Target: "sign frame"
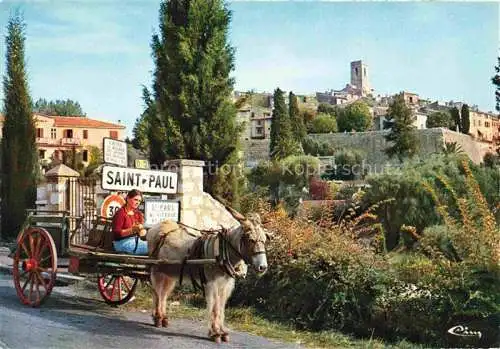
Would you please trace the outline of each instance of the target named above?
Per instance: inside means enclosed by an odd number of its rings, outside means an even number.
[[[137,189],[144,193],[173,194],[177,194],[178,188],[178,172],[151,170],[147,170],[106,165],[102,167],[101,180],[101,186],[103,190],[116,191],[128,191],[133,189]],[[171,177],[170,182],[167,178],[165,183],[165,177]],[[167,189],[162,189],[165,185],[167,185]],[[120,184],[113,183],[113,182],[120,182]],[[122,181],[127,182],[124,184],[121,183]],[[154,187],[150,186],[154,183]],[[160,188],[157,187],[159,183]]]
[[[176,222],[180,222],[181,210],[181,202],[180,200],[176,200],[156,198],[151,198],[151,197],[144,200],[144,215],[145,221],[144,225],[149,228],[153,225],[151,225],[147,224],[146,219],[147,221],[147,211],[148,203],[151,203],[160,202],[177,204],[177,215]]]
[[[103,140],[103,162],[106,164],[112,164],[120,166],[127,167],[128,165],[128,147],[126,142],[108,137],[104,137]],[[112,145],[109,143],[113,143],[120,144],[121,147],[125,146],[125,159],[118,159],[113,157],[109,152],[109,148],[108,147]]]

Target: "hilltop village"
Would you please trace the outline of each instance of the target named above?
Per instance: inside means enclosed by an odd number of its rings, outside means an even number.
[[[383,152],[386,142],[383,136],[387,131],[384,126],[390,104],[396,95],[377,95],[370,82],[369,66],[359,59],[350,63],[350,81],[343,89],[325,91],[307,95],[297,95],[300,111],[306,120],[313,119],[325,110],[341,110],[355,103],[367,105],[371,119],[370,127],[362,132],[351,130],[332,132],[328,130],[320,133],[315,130],[308,129],[308,137],[331,143],[336,148],[352,148],[362,150],[367,156],[367,161],[378,163],[389,161]],[[460,113],[467,102],[461,101],[453,101],[443,102],[420,96],[416,91],[402,91],[397,94],[402,95],[406,104],[412,111],[414,119],[414,126],[422,143],[421,154],[436,152],[447,143],[456,142],[469,156],[476,163],[480,162],[486,153],[495,151],[496,145],[500,140],[500,122],[498,114],[488,111],[482,111],[475,105],[468,105],[470,126],[467,134],[461,133],[458,127],[436,128],[429,124],[429,117],[435,113],[444,113],[449,115],[454,108]],[[246,167],[253,167],[260,161],[269,159],[269,144],[274,105],[272,93],[246,92],[235,91],[234,99],[238,106],[238,119],[244,126],[242,137]]]

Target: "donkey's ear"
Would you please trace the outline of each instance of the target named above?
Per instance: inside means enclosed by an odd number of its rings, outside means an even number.
[[[264,228],[263,228],[265,232],[266,237],[268,240],[272,240],[274,236],[274,234],[270,231]]]

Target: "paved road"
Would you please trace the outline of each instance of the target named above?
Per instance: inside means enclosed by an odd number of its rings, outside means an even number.
[[[210,348],[299,348],[299,345],[276,343],[264,338],[243,333],[231,332],[231,343],[218,345],[209,341],[206,337],[206,321],[173,320],[168,329],[158,329],[152,326],[149,314],[137,312],[123,312],[105,305],[101,302],[76,295],[71,287],[56,287],[54,292],[43,306],[37,309],[21,305],[15,292],[10,275],[0,274],[0,349],[40,348],[71,348],[80,349],[103,348],[137,349],[156,348],[195,349]]]

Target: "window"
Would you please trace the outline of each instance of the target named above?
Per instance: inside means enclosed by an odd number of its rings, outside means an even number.
[[[262,120],[258,120],[257,122],[257,126],[261,126],[262,124]]]
[[[55,139],[57,138],[56,135],[57,137],[57,132],[56,128],[51,128],[51,139]]]
[[[485,122],[485,126],[484,124],[485,127],[490,127],[490,126],[489,122]]]
[[[88,139],[88,130],[83,130],[83,139]]]
[[[356,67],[355,70],[355,75],[358,76],[359,74],[358,67]]]
[[[41,159],[45,159],[45,155],[46,151],[47,150],[41,149],[39,151],[39,158]]]
[[[412,103],[413,103],[413,97],[410,96],[409,98],[409,102]]]
[[[118,139],[118,132],[116,131],[110,131],[109,134],[110,138],[114,139]]]
[[[88,150],[83,150],[83,152],[82,157],[84,162],[88,162]]]
[[[64,138],[73,138],[73,130],[71,129],[66,129],[64,132]]]
[[[39,138],[43,138],[43,128],[37,128],[36,131],[36,137]]]

